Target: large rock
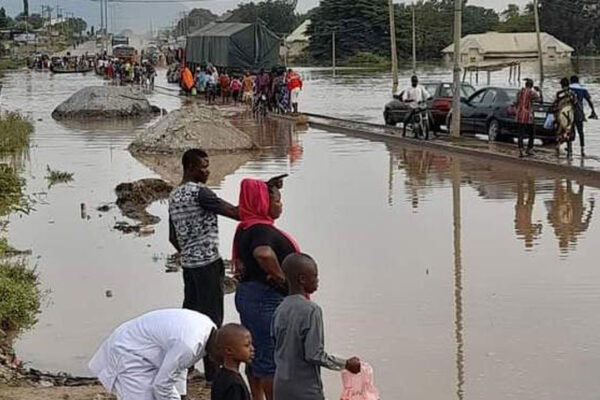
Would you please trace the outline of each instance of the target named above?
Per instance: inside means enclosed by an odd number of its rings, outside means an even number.
[[[155,124],[137,136],[129,148],[132,153],[177,154],[190,148],[197,147],[204,149],[212,154],[237,152],[251,150],[257,148],[250,136],[234,126],[230,121],[230,116],[223,115],[219,108],[193,103],[186,105],[182,108],[172,112],[161,119]]]
[[[52,117],[57,120],[64,119],[101,119],[124,118],[135,118],[152,116],[161,113],[161,109],[151,105],[141,91],[130,87],[106,86],[95,86],[83,88],[68,99],[59,105],[52,113]]]

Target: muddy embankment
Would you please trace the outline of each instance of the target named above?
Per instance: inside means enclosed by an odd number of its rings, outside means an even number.
[[[231,113],[216,107],[192,102],[162,118],[137,136],[128,148],[134,157],[159,175],[163,179],[144,179],[134,182],[121,183],[116,187],[117,205],[126,217],[139,221],[138,225],[131,226],[125,222],[118,222],[115,228],[127,233],[132,232],[151,233],[152,229],[147,226],[160,222],[159,218],[148,213],[145,209],[154,202],[167,199],[172,188],[180,182],[182,175],[181,157],[183,152],[191,148],[201,148],[207,151],[210,156],[210,173],[208,185],[213,186],[219,185],[221,181],[251,159],[258,147],[250,136],[234,126],[230,121]]]

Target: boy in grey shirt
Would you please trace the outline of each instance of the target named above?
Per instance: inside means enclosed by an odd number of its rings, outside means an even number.
[[[275,312],[272,329],[276,344],[275,355],[276,371],[274,381],[274,400],[324,400],[324,395],[320,372],[320,367],[336,370],[346,369],[353,373],[360,373],[360,360],[355,357],[346,360],[327,354],[324,349],[324,333],[322,311],[317,304],[307,299],[307,295],[314,293],[318,287],[318,270],[315,262],[309,255],[298,253],[289,255],[284,261],[282,266],[289,288],[289,294]]]

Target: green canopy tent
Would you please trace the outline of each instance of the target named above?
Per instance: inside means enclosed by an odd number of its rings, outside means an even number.
[[[237,69],[257,70],[262,68],[269,69],[278,65],[281,39],[267,28],[262,21],[251,24],[247,23],[231,23],[225,22],[209,24],[188,36],[186,46],[186,62],[196,65],[211,63],[216,66]]]

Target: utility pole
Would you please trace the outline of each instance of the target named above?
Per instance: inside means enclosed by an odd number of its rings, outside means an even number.
[[[541,40],[540,25],[538,5],[538,0],[533,0],[534,12],[535,24],[537,40],[538,54],[539,59],[540,77],[540,86],[542,86],[544,79],[543,53],[542,48]]]
[[[333,74],[335,77],[336,69],[336,34],[334,30],[332,33],[332,66]]]
[[[393,0],[388,0],[389,8],[390,32],[391,50],[392,72],[393,87],[392,92],[393,96],[397,93],[398,89],[398,64],[397,45],[396,41],[395,18],[395,12],[393,2]]]
[[[104,21],[103,2],[102,1],[99,1],[100,7],[100,27],[99,32],[102,36],[103,33]]]
[[[461,114],[460,108],[461,108],[460,94],[461,82],[461,42],[462,20],[462,0],[455,0],[454,21],[454,56],[453,79],[453,94],[452,115],[450,131],[453,138],[460,138]]]
[[[412,56],[413,74],[416,74],[416,26],[415,9],[415,5],[413,1],[412,8]]]

